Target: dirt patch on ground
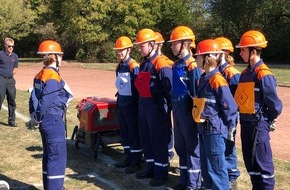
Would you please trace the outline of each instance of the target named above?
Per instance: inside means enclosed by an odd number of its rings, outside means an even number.
[[[86,69],[82,68],[80,63],[71,63],[63,62],[63,65],[60,71],[62,78],[68,83],[72,90],[74,94],[75,100],[80,100],[89,96],[97,96],[104,97],[113,98],[116,92],[115,83],[115,73],[111,71],[106,71],[90,69]],[[277,124],[277,128],[275,132],[271,132],[271,141],[273,152],[274,157],[289,161],[290,161],[290,141],[288,140],[290,136],[290,130],[288,129],[290,121],[289,112],[290,114],[290,88],[282,87],[277,87],[278,94],[281,99],[283,103],[283,111],[278,120]],[[42,63],[35,63],[31,64],[27,64],[20,66],[17,73],[15,77],[17,82],[16,87],[20,90],[28,90],[28,88],[32,87],[33,77],[42,69]],[[237,146],[240,147],[240,138],[237,134]],[[238,128],[238,134],[239,134],[239,126]]]

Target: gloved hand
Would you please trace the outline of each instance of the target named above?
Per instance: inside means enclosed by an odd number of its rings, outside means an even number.
[[[277,120],[275,119],[272,121],[270,121],[270,131],[275,131],[276,128],[276,124],[275,124]]]
[[[27,124],[25,124],[28,130],[36,130],[38,128],[38,124],[32,122],[32,120],[29,121],[25,123]]]
[[[36,113],[34,112],[30,114],[31,121],[30,119],[31,124],[35,126],[39,124],[41,122],[38,122],[36,118],[37,118]]]
[[[230,127],[228,131],[227,139],[233,142],[234,142],[235,138],[234,140],[234,133],[236,129],[235,127]]]

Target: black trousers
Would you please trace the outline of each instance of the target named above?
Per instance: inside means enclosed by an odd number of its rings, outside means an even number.
[[[14,78],[4,78],[0,76],[0,110],[5,97],[6,95],[8,107],[8,123],[15,122],[15,118],[16,102],[15,103],[16,95],[16,88],[15,86],[16,82]]]

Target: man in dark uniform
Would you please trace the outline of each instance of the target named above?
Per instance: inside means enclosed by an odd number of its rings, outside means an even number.
[[[11,38],[5,38],[4,43],[4,50],[0,51],[0,110],[6,94],[8,106],[8,125],[12,127],[16,127],[17,126],[15,122],[15,113],[16,105],[15,101],[16,95],[16,88],[15,86],[16,82],[13,76],[16,72],[18,67],[18,55],[13,52],[14,44],[14,40]]]

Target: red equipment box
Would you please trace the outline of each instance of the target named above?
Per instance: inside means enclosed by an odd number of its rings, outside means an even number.
[[[87,132],[96,132],[109,131],[119,129],[118,117],[116,104],[116,100],[108,98],[94,97],[88,97],[88,98],[81,100],[77,106],[78,112],[78,116],[80,123],[79,129],[80,129]]]

